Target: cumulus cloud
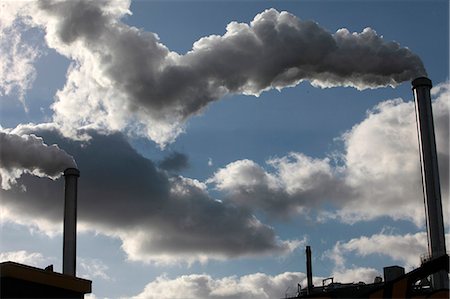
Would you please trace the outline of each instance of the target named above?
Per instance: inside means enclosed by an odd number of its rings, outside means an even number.
[[[395,219],[405,219],[410,220],[421,226],[424,222],[423,195],[421,185],[420,163],[415,115],[413,102],[405,102],[399,99],[381,103],[369,112],[365,120],[359,124],[355,125],[344,137],[346,148],[345,156],[346,172],[346,183],[353,189],[358,190],[358,196],[352,198],[338,214],[340,218],[350,222],[367,219],[372,219],[380,215],[388,215]],[[449,122],[450,100],[450,86],[447,82],[437,86],[432,91],[434,95],[433,109],[443,204],[444,210],[448,210],[449,186]]]
[[[283,217],[303,212],[310,207],[318,206],[326,200],[331,198],[335,190],[339,188],[340,182],[338,175],[330,165],[329,159],[314,159],[299,153],[290,153],[288,156],[269,160],[268,165],[276,170],[270,173],[251,160],[242,160],[231,163],[216,172],[206,183],[214,184],[217,189],[226,193],[228,199],[241,206],[260,209],[278,217]]]
[[[304,283],[301,285],[306,285],[306,275],[298,272],[286,272],[278,275],[272,276],[266,274],[258,273],[247,275],[240,277],[233,276],[216,279],[207,274],[197,274],[180,276],[174,279],[170,279],[165,276],[161,276],[149,283],[141,293],[131,298],[134,299],[146,299],[159,298],[166,299],[179,298],[181,293],[183,298],[190,299],[232,299],[281,298],[287,295],[293,296],[296,295],[297,287],[297,283]]]
[[[349,268],[337,270],[332,273],[332,277],[334,277],[335,281],[346,283],[356,283],[363,282],[368,284],[374,282],[375,277],[381,277],[380,271],[369,267],[352,267]]]
[[[165,276],[160,276],[153,281],[147,284],[143,291],[136,296],[130,297],[133,299],[150,299],[157,298],[168,299],[179,298],[181,292],[186,299],[227,299],[278,298],[293,297],[297,295],[298,289],[298,283],[303,289],[307,284],[306,274],[299,272],[286,272],[276,275],[269,275],[261,273],[257,273],[246,275],[240,277],[232,276],[221,278],[215,278],[205,274],[201,274],[185,275],[172,279]],[[355,268],[345,271],[332,273],[336,281],[349,283],[353,282],[357,283],[361,281],[368,283],[373,283],[375,277],[380,275],[379,272],[371,268]],[[323,277],[313,277],[313,284],[320,287]]]
[[[368,237],[364,236],[352,239],[346,242],[337,242],[333,248],[325,253],[324,255],[333,261],[337,272],[348,271],[344,270],[347,265],[346,255],[353,253],[359,256],[365,257],[371,255],[379,255],[389,257],[409,270],[420,266],[420,257],[427,253],[427,236],[426,232],[420,232],[413,234],[400,235],[388,234],[382,232]],[[447,234],[446,239],[449,240],[449,235]]]
[[[109,130],[126,130],[148,137],[162,145],[172,141],[183,131],[183,125],[188,118],[203,111],[208,104],[228,94],[258,95],[265,90],[294,86],[306,79],[316,86],[324,87],[341,86],[352,86],[359,89],[392,86],[426,73],[418,56],[395,42],[384,41],[373,29],[367,28],[359,33],[352,33],[345,29],[330,33],[313,21],[304,21],[289,13],[270,9],[260,13],[249,24],[232,22],[227,25],[225,34],[204,37],[195,42],[189,52],[182,54],[171,51],[159,41],[157,35],[125,24],[120,19],[129,12],[129,1],[41,1],[29,5],[28,13],[35,25],[45,29],[47,45],[72,60],[65,86],[56,95],[54,120],[62,126],[66,135],[76,136],[75,128],[86,127]]]
[[[396,99],[382,102],[368,112],[366,118],[342,136],[345,148],[340,157],[340,163],[335,163],[331,158],[316,159],[300,153],[291,153],[287,156],[269,160],[265,168],[250,160],[235,161],[218,170],[207,182],[226,193],[228,200],[245,207],[262,210],[271,215],[286,216],[302,212],[329,202],[336,210],[319,212],[320,219],[336,218],[349,223],[364,220],[369,220],[386,215],[396,219],[404,219],[412,221],[419,226],[424,224],[424,211],[422,195],[418,143],[415,120],[414,103]],[[433,105],[438,155],[444,208],[448,208],[449,184],[449,120],[450,96],[449,83],[444,83],[433,89],[434,100]]]
[[[4,189],[9,189],[23,173],[30,173],[37,176],[55,179],[60,176],[65,169],[71,167],[76,167],[74,159],[64,151],[54,144],[50,146],[44,143],[43,139],[32,134],[21,134],[19,135],[7,130],[0,130],[0,173],[1,187]]]
[[[91,140],[82,142],[71,141],[60,136],[57,131],[37,129],[32,126],[22,126],[15,131],[25,134],[33,133],[43,136],[44,140],[58,144],[74,156],[81,171],[78,194],[78,217],[80,230],[91,230],[121,239],[123,248],[130,260],[161,263],[205,261],[211,258],[218,259],[247,256],[259,256],[269,254],[287,254],[300,245],[300,241],[279,239],[273,228],[261,223],[250,211],[211,198],[204,184],[196,180],[179,176],[174,176],[157,168],[153,162],[142,157],[132,148],[122,134],[103,135],[93,132]],[[18,180],[18,185],[26,185],[26,191],[15,186],[8,190],[0,190],[0,198],[2,206],[2,219],[11,221],[37,225],[44,229],[60,228],[62,214],[63,180],[52,181],[25,174]]]

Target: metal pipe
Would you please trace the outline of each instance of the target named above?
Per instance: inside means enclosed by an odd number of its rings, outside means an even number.
[[[437,154],[430,92],[432,85],[431,80],[425,77],[420,77],[412,81],[412,87],[415,99],[416,117],[421,164],[423,190],[425,206],[428,241],[428,251],[431,259],[437,258],[446,254],[445,237],[441,195]],[[433,274],[433,287],[437,289],[444,288],[448,288],[449,284],[448,277],[445,272],[441,273]]]
[[[311,252],[311,248],[310,246],[306,246],[306,257],[307,283],[307,294],[311,294],[313,289],[312,272],[312,263]]]
[[[74,168],[69,168],[64,171],[65,181],[65,193],[64,216],[63,245],[63,274],[74,276],[76,276],[76,233],[77,211],[77,184],[80,173],[78,169]]]

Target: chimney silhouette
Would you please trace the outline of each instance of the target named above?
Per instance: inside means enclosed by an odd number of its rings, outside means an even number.
[[[417,131],[418,131],[422,178],[426,217],[428,241],[428,252],[431,259],[434,259],[446,254],[445,237],[439,174],[433,118],[430,92],[432,85],[431,80],[425,77],[419,77],[412,81],[412,88],[415,100]],[[436,289],[449,288],[449,283],[448,276],[445,270],[432,275],[433,287]]]
[[[313,284],[312,265],[312,259],[311,248],[310,246],[306,246],[306,261],[307,279],[307,293],[308,295],[311,294],[314,287]]]
[[[77,184],[80,173],[78,169],[74,168],[69,168],[64,171],[65,183],[65,193],[64,216],[63,243],[63,274],[64,274],[76,277],[76,234],[77,212]]]

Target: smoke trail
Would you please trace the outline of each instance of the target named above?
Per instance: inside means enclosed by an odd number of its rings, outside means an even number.
[[[201,112],[208,104],[221,98],[227,94],[244,94],[257,96],[265,90],[295,86],[305,79],[319,87],[350,86],[360,89],[393,86],[426,73],[420,58],[409,50],[395,42],[385,41],[374,30],[367,28],[360,33],[351,33],[343,28],[332,34],[312,21],[304,21],[287,12],[269,9],[257,15],[249,24],[232,22],[227,25],[225,34],[204,37],[195,42],[191,51],[183,55],[171,51],[159,41],[157,35],[127,25],[119,19],[129,12],[128,1],[41,1],[29,12],[35,23],[45,29],[48,45],[74,61],[68,75],[65,87],[57,93],[54,119],[67,134],[73,134],[73,130],[83,126],[114,130],[132,129],[162,145],[174,140],[182,130],[182,125],[190,117]]]
[[[0,131],[0,176],[2,189],[9,189],[24,172],[31,173],[37,176],[44,177],[48,177],[54,179],[60,176],[63,171],[69,167],[76,167],[74,159],[56,145],[49,146],[44,143],[43,139],[34,135],[19,135]]]

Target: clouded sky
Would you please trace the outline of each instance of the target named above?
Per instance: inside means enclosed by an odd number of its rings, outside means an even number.
[[[177,298],[181,292],[185,298],[279,298],[295,293],[298,282],[305,286],[304,246],[310,244],[314,252],[313,268],[316,279],[332,276],[343,282],[373,281],[385,266],[396,264],[412,269],[419,264],[419,256],[426,252],[425,221],[414,110],[410,81],[425,74],[434,82],[432,93],[444,209],[448,211],[449,191],[449,10],[448,1],[200,1],[1,1],[0,23],[0,142],[1,258],[43,267],[53,263],[60,272],[62,251],[63,169],[77,165],[80,170],[78,214],[78,275],[93,280],[93,298]]]

